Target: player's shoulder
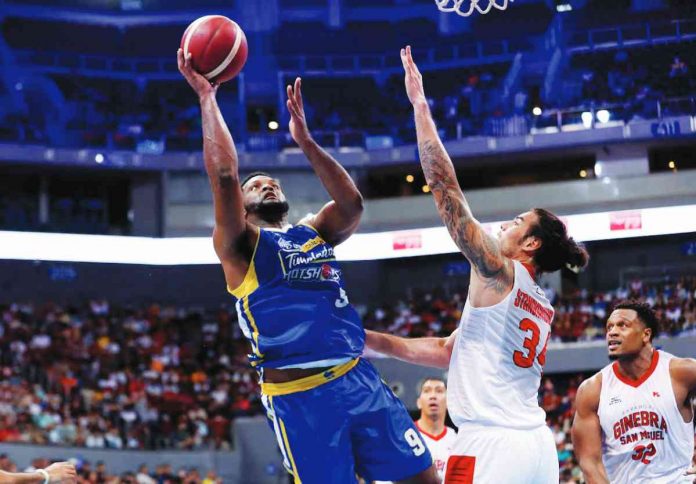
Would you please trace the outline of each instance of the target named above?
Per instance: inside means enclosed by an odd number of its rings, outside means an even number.
[[[592,376],[586,379],[579,385],[576,397],[576,401],[578,405],[585,404],[594,407],[598,405],[600,397],[602,385],[602,371],[599,371]]]
[[[526,293],[544,306],[553,307],[548,299],[546,294],[540,286],[536,277],[536,269],[532,266],[516,260],[509,259],[515,272],[517,285],[519,289]]]
[[[674,356],[669,360],[669,368],[670,374],[673,379],[694,385],[696,385],[696,359],[692,358],[682,358]]]

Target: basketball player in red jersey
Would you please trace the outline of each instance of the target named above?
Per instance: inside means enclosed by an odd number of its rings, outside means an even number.
[[[367,331],[367,347],[412,363],[449,369],[447,396],[449,413],[458,429],[458,435],[446,468],[445,483],[508,483],[557,484],[559,480],[558,462],[554,438],[545,423],[545,412],[538,405],[538,392],[554,310],[536,281],[536,273],[556,271],[566,265],[583,267],[589,259],[586,251],[568,236],[566,228],[559,218],[543,208],[530,210],[503,224],[497,237],[486,232],[474,217],[458,182],[454,167],[439,137],[427,103],[421,76],[408,47],[401,52],[407,94],[414,110],[421,165],[441,217],[454,241],[472,266],[469,292],[459,328],[447,338],[427,338],[409,339]]]
[[[653,347],[652,341],[658,330],[658,323],[654,312],[647,304],[634,301],[624,301],[616,305],[606,324],[609,359],[614,361],[581,385],[576,396],[576,411],[572,431],[574,449],[587,483],[690,483],[693,479],[686,476],[694,450],[694,412],[690,400],[696,389],[696,360],[676,357]]]

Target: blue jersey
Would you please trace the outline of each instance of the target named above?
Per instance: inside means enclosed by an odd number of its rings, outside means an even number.
[[[360,356],[363,350],[365,335],[359,315],[350,304],[343,286],[342,274],[335,259],[333,247],[323,240],[316,230],[307,225],[297,225],[284,231],[261,229],[248,271],[242,284],[234,290],[228,289],[237,299],[236,307],[240,326],[252,349],[249,356],[252,366],[276,368],[330,365]]]

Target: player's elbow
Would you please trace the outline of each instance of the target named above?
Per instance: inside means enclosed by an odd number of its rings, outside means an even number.
[[[360,192],[356,190],[354,194],[350,198],[347,204],[351,212],[356,215],[361,215],[364,210],[364,200]]]

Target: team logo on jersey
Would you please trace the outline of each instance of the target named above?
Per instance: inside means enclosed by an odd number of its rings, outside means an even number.
[[[319,236],[316,237],[306,242],[301,246],[300,250],[303,252],[307,252],[319,245],[325,244],[325,241]]]
[[[660,397],[660,393],[655,391],[652,392],[653,397],[658,397],[658,398]]]
[[[317,250],[310,252],[303,252],[300,250],[295,250],[291,251],[287,250],[283,250],[279,251],[284,272],[288,272],[293,269],[304,266],[307,266],[313,263],[330,261],[335,259],[333,248],[325,245]]]
[[[321,267],[321,279],[336,282],[340,281],[340,270],[337,269],[328,264],[323,264]]]
[[[613,434],[614,438],[620,441],[621,445],[629,444],[643,439],[654,440],[664,440],[665,434],[669,433],[666,419],[656,412],[644,410],[645,411],[636,411],[629,414],[616,421],[613,426]]]
[[[334,249],[330,246],[320,237],[316,236],[301,244],[282,239],[277,240],[280,248],[278,252],[284,277],[289,282],[322,282],[327,281],[340,283],[341,274],[340,270],[331,266],[328,262],[335,261]]]
[[[298,250],[302,248],[302,246],[301,245],[286,239],[279,237],[277,240],[278,246],[283,250]]]

